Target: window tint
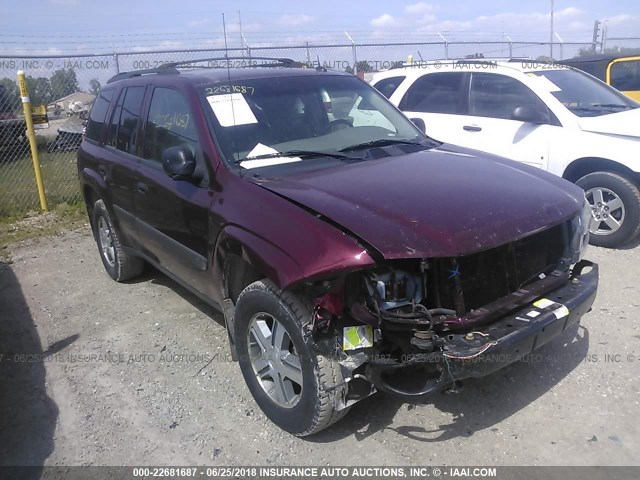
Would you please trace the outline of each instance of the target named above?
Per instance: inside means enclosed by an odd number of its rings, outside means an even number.
[[[510,119],[515,108],[521,106],[532,106],[547,109],[530,89],[520,81],[504,75],[481,73],[473,73],[471,82],[470,93],[469,115],[505,119]]]
[[[375,88],[386,97],[389,98],[396,90],[406,77],[404,76],[395,76],[397,77],[392,77],[381,80],[374,85]]]
[[[611,67],[611,85],[615,88],[621,91],[640,91],[640,60],[635,60],[633,61],[623,61],[614,63]]]
[[[145,87],[129,87],[122,91],[120,95],[112,117],[107,144],[122,151],[132,154],[136,154],[136,141],[139,118],[145,91]]]
[[[121,115],[122,107],[123,102],[125,94],[125,90],[122,90],[118,97],[117,102],[112,115],[107,137],[106,144],[115,148],[117,144],[117,135],[119,120]]]
[[[145,91],[145,87],[129,87],[126,91],[120,117],[117,140],[117,149],[133,154],[136,154],[136,144],[139,118]]]
[[[451,72],[443,72],[441,73],[428,74],[419,78],[409,89],[400,104],[400,109],[406,111],[434,113],[454,114],[458,114],[462,113],[461,101],[462,97],[461,93],[462,89],[463,81],[465,77],[463,73]]]
[[[91,111],[86,129],[86,138],[96,141],[100,141],[100,136],[105,120],[114,92],[113,90],[103,90],[96,98]]]
[[[153,94],[145,131],[144,158],[161,162],[162,153],[165,149],[175,146],[189,146],[195,154],[197,141],[197,135],[190,108],[184,96],[176,90],[165,88],[155,88]]]

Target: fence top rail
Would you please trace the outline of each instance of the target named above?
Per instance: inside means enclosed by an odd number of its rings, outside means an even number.
[[[279,50],[293,50],[297,49],[304,50],[310,48],[344,48],[363,47],[389,47],[435,45],[501,45],[510,44],[516,46],[526,46],[547,45],[551,42],[539,41],[472,40],[426,41],[398,42],[381,42],[371,43],[367,42],[307,44],[287,45],[263,45],[223,48],[225,47],[193,48],[149,50],[133,50],[92,53],[46,54],[28,54],[24,55],[0,53],[0,58],[11,59],[45,59],[68,58],[97,57],[110,57],[140,55],[211,52],[237,52]],[[552,42],[553,45],[575,46],[580,45],[591,45],[593,42],[586,41],[580,42],[576,41]],[[633,38],[624,38],[624,40],[637,39]]]

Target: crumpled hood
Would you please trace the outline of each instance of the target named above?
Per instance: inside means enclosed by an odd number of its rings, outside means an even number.
[[[436,149],[330,168],[319,171],[274,179],[252,179],[255,183],[318,213],[336,223],[374,248],[387,259],[457,256],[501,245],[569,219],[580,211],[585,196],[578,187],[546,172],[498,157],[458,147],[447,146]]]
[[[640,138],[640,108],[594,117],[581,117],[578,122],[581,129],[585,131],[604,134],[624,136]]]

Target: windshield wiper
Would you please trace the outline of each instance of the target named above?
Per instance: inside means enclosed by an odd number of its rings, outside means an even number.
[[[340,152],[344,152],[361,149],[391,145],[409,145],[424,146],[422,143],[414,141],[407,140],[393,139],[379,139],[350,146],[339,150]]]
[[[633,108],[629,105],[621,104],[593,104],[593,107],[610,108],[617,108],[628,109]]]
[[[338,159],[355,160],[362,160],[365,158],[359,157],[353,157],[337,153],[317,151],[297,150],[289,150],[289,151],[269,153],[245,158],[234,161],[235,164],[257,160],[286,157],[297,157],[301,158],[318,157],[324,156]]]

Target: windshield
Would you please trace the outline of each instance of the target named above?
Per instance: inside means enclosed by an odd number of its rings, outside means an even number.
[[[563,69],[559,70],[537,71],[528,74],[543,80],[547,89],[568,109],[577,116],[584,117],[599,116],[636,108],[640,105],[608,85],[580,71],[571,69]]]
[[[212,112],[213,128],[221,148],[227,160],[245,169],[251,169],[279,165],[285,169],[298,168],[294,163],[309,160],[344,163],[348,160],[366,160],[368,149],[395,145],[407,148],[428,148],[423,144],[427,139],[414,125],[369,85],[352,76],[319,74],[315,75],[273,77],[243,80],[204,86],[202,90],[208,108]],[[387,149],[390,156],[394,149]]]

